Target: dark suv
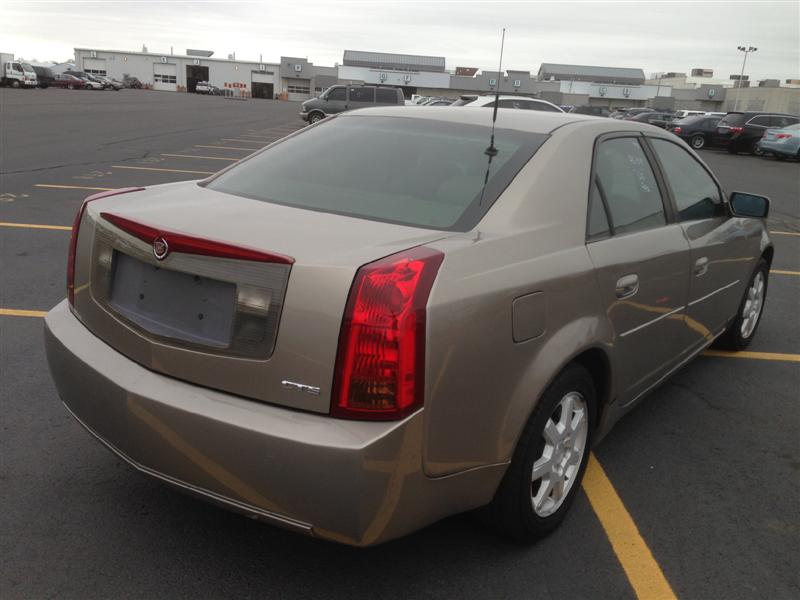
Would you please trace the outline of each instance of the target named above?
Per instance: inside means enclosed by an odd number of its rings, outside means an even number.
[[[329,88],[318,97],[303,102],[300,115],[303,120],[314,123],[329,115],[360,108],[385,105],[404,105],[405,101],[402,90],[394,87],[383,87],[364,85],[336,85]]]
[[[740,152],[749,152],[756,155],[761,153],[757,145],[766,130],[770,128],[776,129],[785,127],[800,122],[800,117],[786,114],[763,112],[731,112],[721,119],[712,138],[713,145],[723,147],[733,154]]]

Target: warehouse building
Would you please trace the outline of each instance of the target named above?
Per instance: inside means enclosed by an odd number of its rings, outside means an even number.
[[[75,68],[90,73],[105,75],[121,80],[126,76],[135,77],[154,90],[194,92],[197,82],[206,81],[220,88],[233,90],[239,95],[267,98],[273,98],[281,83],[279,64],[237,60],[232,56],[227,59],[213,57],[213,51],[189,50],[183,55],[148,52],[145,47],[142,52],[75,48]]]

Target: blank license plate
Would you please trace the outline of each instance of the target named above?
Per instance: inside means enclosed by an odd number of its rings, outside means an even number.
[[[122,316],[154,335],[180,340],[196,344],[222,348],[229,346],[232,332],[236,297],[236,284],[229,283],[181,272],[164,269],[137,260],[119,252],[115,252],[109,305]]]

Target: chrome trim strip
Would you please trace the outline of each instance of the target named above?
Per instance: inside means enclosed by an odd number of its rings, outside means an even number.
[[[737,280],[724,286],[702,297],[689,302],[688,306],[692,306],[705,300],[713,296],[718,293],[727,289],[739,283],[741,280]]]
[[[667,313],[663,314],[652,320],[642,324],[632,329],[627,331],[620,334],[620,337],[624,337],[642,329],[659,321],[683,310],[687,306],[681,306]]]
[[[118,449],[83,422],[69,407],[62,399],[62,403],[68,412],[84,429],[120,458],[139,471],[197,495],[204,496],[215,502],[223,504],[256,517],[260,517],[276,525],[313,536],[313,529],[311,525],[297,520],[264,510],[254,506],[187,483],[154,470],[139,463]]]

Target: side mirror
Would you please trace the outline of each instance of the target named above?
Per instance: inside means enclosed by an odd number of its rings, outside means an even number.
[[[734,216],[743,217],[764,218],[768,217],[770,201],[767,197],[743,192],[732,192],[729,200],[730,206]]]

